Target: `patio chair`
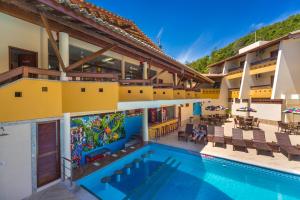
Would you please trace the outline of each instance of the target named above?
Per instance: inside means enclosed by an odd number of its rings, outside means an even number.
[[[267,143],[265,137],[265,132],[262,130],[253,130],[253,146],[256,150],[257,151],[257,155],[258,155],[260,151],[269,152],[270,152],[273,157],[273,152],[271,148]]]
[[[290,130],[291,132],[290,127],[288,123],[284,123],[283,122],[279,123],[280,132],[283,132],[281,131],[286,132],[290,132]]]
[[[210,135],[214,135],[215,131],[215,126],[211,125],[207,125],[207,134]]]
[[[238,128],[239,127],[239,123],[237,119],[238,118],[234,118],[234,128]]]
[[[260,120],[259,122],[258,118],[254,118],[253,121],[253,127],[258,128],[259,130]]]
[[[290,136],[285,133],[276,132],[275,134],[276,136],[279,147],[280,152],[287,154],[288,158],[288,160],[291,160],[292,158],[292,156],[300,156],[300,150],[293,146],[292,145],[289,137]]]
[[[224,127],[223,127],[218,126],[214,127],[214,136],[212,140],[213,144],[214,147],[217,144],[222,144],[224,148],[225,147],[226,149],[226,145],[224,135]]]
[[[243,148],[247,153],[247,147],[245,141],[243,139],[243,130],[235,128],[232,128],[232,139],[233,151],[235,151],[237,147],[239,148]]]
[[[240,118],[238,122],[239,122],[239,128],[242,129],[246,129],[247,127],[247,125],[244,119],[242,118]]]
[[[189,136],[193,134],[193,124],[186,124],[185,131],[178,131],[178,140],[185,140],[187,143]]]

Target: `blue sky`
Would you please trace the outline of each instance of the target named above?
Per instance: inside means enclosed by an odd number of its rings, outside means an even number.
[[[157,36],[160,34],[164,52],[181,62],[192,61],[202,56],[209,54],[213,49],[222,47],[256,28],[276,22],[286,18],[290,15],[300,13],[300,0],[88,0],[123,17],[127,18],[135,22],[142,30],[147,35],[154,41],[157,42]]]

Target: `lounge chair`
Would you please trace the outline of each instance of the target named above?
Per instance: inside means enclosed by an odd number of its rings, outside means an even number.
[[[178,131],[178,140],[181,140],[182,139],[186,141],[186,142],[188,141],[188,137],[193,134],[193,124],[186,124],[185,131]]]
[[[214,136],[212,141],[213,143],[213,145],[214,147],[216,143],[222,144],[226,149],[226,145],[224,135],[224,127],[217,126],[215,127],[214,128]]]
[[[288,134],[286,133],[282,133],[276,132],[275,134],[278,142],[279,148],[282,153],[286,153],[288,156],[288,160],[291,160],[292,158],[292,156],[300,156],[300,150],[293,146],[292,145]]]
[[[247,147],[245,141],[243,139],[243,131],[241,129],[233,128],[232,129],[232,140],[233,150],[236,150],[236,147],[239,147],[245,149],[246,153],[247,151]]]
[[[198,129],[202,131],[202,134],[194,140],[194,141],[196,145],[197,141],[200,142],[203,140],[203,141],[206,145],[207,141],[207,125],[199,125],[198,127],[200,128]]]
[[[267,143],[265,137],[265,132],[261,130],[253,130],[253,146],[256,150],[257,151],[257,155],[258,155],[260,151],[269,152],[270,152],[273,157],[273,152],[271,148]]]

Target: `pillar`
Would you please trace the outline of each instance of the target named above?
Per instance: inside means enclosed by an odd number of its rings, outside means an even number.
[[[63,32],[59,32],[59,51],[63,61],[66,67],[69,66],[69,36],[68,34]],[[66,74],[67,73],[63,72],[61,74],[61,80],[67,80]]]
[[[121,64],[121,78],[124,79],[126,78],[125,73],[125,61],[126,60],[122,59]]]
[[[176,86],[178,82],[178,74],[176,72],[174,75],[174,81],[173,85]]]
[[[64,113],[63,116],[63,157],[64,157],[71,160],[71,135],[70,128],[71,118],[70,113]],[[66,169],[64,169],[62,170],[66,172],[65,173],[66,177],[63,178],[68,178],[71,174],[70,175],[70,170],[66,168],[71,168],[71,163],[66,161],[65,162]]]
[[[142,135],[143,133],[142,137],[143,135],[143,140],[144,142],[148,142],[149,141],[148,130],[148,109],[146,108],[143,109],[143,115],[144,113],[143,118],[143,130]]]
[[[146,80],[148,79],[148,66],[147,62],[143,62],[143,79]]]

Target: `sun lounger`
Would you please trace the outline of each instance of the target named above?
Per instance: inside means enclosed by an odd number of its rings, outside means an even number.
[[[188,141],[188,137],[193,134],[193,124],[186,124],[185,131],[178,131],[178,140],[181,140],[182,139],[186,141],[186,142]]]
[[[260,151],[270,152],[272,155],[273,157],[273,152],[271,148],[267,143],[265,137],[265,132],[261,130],[253,130],[253,146],[256,150],[257,151],[257,155],[258,155]]]
[[[232,140],[233,150],[236,150],[236,147],[239,147],[245,149],[245,151],[247,151],[247,147],[245,141],[243,139],[243,131],[241,129],[233,128],[232,131]]]
[[[225,147],[226,147],[226,145],[224,135],[224,127],[216,126],[215,126],[214,130],[213,145],[214,147],[216,143],[221,144]]]
[[[276,132],[275,134],[278,142],[279,148],[282,153],[286,153],[288,155],[288,159],[291,160],[292,158],[292,156],[300,156],[300,150],[293,146],[292,145],[288,134],[286,133],[282,133]]]

